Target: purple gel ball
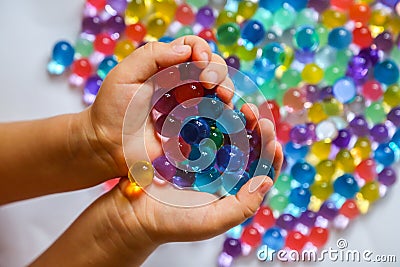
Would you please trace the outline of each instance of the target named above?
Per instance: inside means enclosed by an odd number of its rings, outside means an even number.
[[[318,12],[321,13],[327,9],[330,5],[330,0],[309,0],[308,5],[309,8],[313,8],[314,9]]]
[[[100,33],[102,29],[102,25],[101,21],[99,17],[95,16],[96,17],[87,17],[82,20],[82,32],[89,34],[96,35]]]
[[[368,123],[367,122],[363,116],[359,115],[360,116],[357,116],[351,121],[349,125],[353,133],[358,136],[367,136],[369,133]]]
[[[317,216],[318,215],[314,212],[309,210],[305,210],[301,215],[298,220],[299,223],[301,223],[306,226],[310,228],[314,226]]]
[[[116,12],[121,14],[124,13],[127,6],[127,0],[107,0],[107,4],[113,8]]]
[[[390,167],[385,167],[378,175],[378,181],[384,185],[389,186],[393,185],[396,181],[397,180],[397,176],[395,171],[394,169]]]
[[[276,225],[281,228],[289,231],[293,229],[295,229],[294,228],[296,224],[296,219],[293,215],[289,214],[282,214],[276,221]]]
[[[319,100],[319,90],[317,86],[313,85],[307,85],[305,86],[306,96],[306,100],[309,102],[313,103]]]
[[[370,134],[374,141],[381,143],[387,142],[389,139],[389,132],[387,127],[383,124],[377,124],[370,130]]]
[[[346,75],[353,78],[356,82],[365,80],[367,78],[369,71],[369,61],[365,58],[361,56],[353,56],[349,61],[347,70]]]
[[[192,187],[193,184],[195,180],[195,173],[184,170],[177,169],[176,174],[173,178],[172,182],[177,186],[180,188],[185,188]]]
[[[125,25],[124,18],[118,15],[117,15],[110,18],[106,21],[104,26],[104,30],[110,34],[118,33],[122,33],[125,29]]]
[[[400,107],[394,107],[387,115],[387,119],[393,123],[396,127],[399,127],[400,125]]]
[[[370,47],[369,48],[365,48],[363,49],[359,52],[359,56],[363,57],[368,60],[371,65],[372,66],[378,63],[379,59],[380,59],[379,55],[379,51],[378,49],[374,49]]]
[[[223,251],[234,258],[239,256],[242,254],[242,250],[241,243],[239,239],[229,238],[227,238],[224,243],[223,246]]]
[[[349,130],[345,129],[343,129],[338,132],[338,136],[333,140],[333,144],[340,148],[346,148],[349,144],[351,137],[352,136]]]
[[[386,31],[378,35],[374,40],[374,42],[377,48],[385,52],[390,52],[393,47],[394,43],[393,42],[393,37],[391,33]]]
[[[338,213],[338,209],[336,208],[334,203],[327,201],[325,202],[324,202],[320,208],[318,214],[322,216],[330,221],[331,221],[335,218]]]
[[[102,79],[99,76],[95,75],[97,76],[92,76],[87,79],[85,86],[83,90],[83,100],[85,104],[90,105],[93,103],[99,90],[102,83]]]
[[[320,100],[323,100],[332,98],[334,96],[333,94],[333,90],[332,86],[325,86],[327,87],[323,87],[319,92],[319,96]]]
[[[212,8],[208,6],[204,6],[198,10],[198,12],[196,16],[196,21],[204,27],[206,28],[210,28],[214,23],[215,19]]]
[[[311,51],[306,51],[296,50],[295,53],[295,58],[300,62],[304,64],[312,63],[314,60],[315,53]]]
[[[240,61],[238,57],[234,55],[232,55],[230,56],[225,59],[226,63],[228,66],[238,70],[240,69]]]
[[[171,164],[165,156],[160,156],[153,161],[153,166],[156,172],[160,177],[165,179],[166,180],[171,182],[177,171],[175,166]]]

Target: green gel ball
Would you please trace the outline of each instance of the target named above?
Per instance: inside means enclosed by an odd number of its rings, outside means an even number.
[[[257,10],[252,19],[257,21],[261,23],[263,26],[265,30],[269,30],[272,27],[273,23],[273,16],[271,12],[261,7]]]
[[[283,212],[285,208],[286,208],[289,203],[288,197],[282,194],[278,194],[270,198],[269,203],[270,207],[274,210],[276,210],[280,212]]]
[[[334,64],[330,66],[325,70],[324,79],[327,85],[333,85],[336,81],[337,80],[345,75],[345,68],[337,64]]]
[[[313,9],[309,8],[306,8],[304,9],[298,13],[295,23],[295,26],[298,27],[307,25],[308,26],[316,26],[316,25],[318,21],[318,12]]]
[[[278,190],[280,193],[284,193],[288,192],[291,188],[291,182],[292,178],[289,175],[285,174],[281,174],[275,182],[274,184],[274,188]]]
[[[386,118],[386,114],[383,107],[381,102],[372,102],[370,106],[366,108],[365,113],[366,118],[372,122],[374,124],[380,123],[384,121]]]
[[[400,66],[400,48],[396,47],[394,47],[391,52],[391,55],[390,56],[393,61],[398,65]]]
[[[293,26],[296,18],[296,13],[294,9],[290,7],[285,7],[287,8],[280,8],[279,11],[278,9],[274,15],[274,25],[283,30],[285,30]]]
[[[318,25],[316,28],[316,31],[319,38],[319,46],[322,47],[326,46],[328,42],[329,31],[326,27],[322,25]]]
[[[281,78],[281,83],[286,84],[287,87],[289,88],[293,87],[297,87],[297,86],[302,80],[300,72],[294,69],[289,69],[285,72],[284,72]]]
[[[185,26],[181,27],[178,31],[175,36],[175,38],[177,38],[188,35],[193,35],[193,31],[191,26]]]
[[[236,18],[237,14],[234,12],[226,10],[222,11],[221,11],[216,20],[216,26],[220,26],[227,23],[234,23],[236,22]]]
[[[218,27],[217,34],[217,40],[218,40],[220,44],[228,46],[232,45],[236,43],[240,36],[240,31],[239,26],[235,23],[227,23]]]
[[[247,49],[247,48],[243,46],[238,46],[236,50],[236,54],[239,58],[241,60],[247,61],[251,61],[255,60],[257,55],[257,50],[259,50],[255,47],[251,49]]]
[[[76,42],[75,47],[75,53],[81,56],[82,57],[89,57],[93,52],[93,43],[88,40],[83,38],[79,38]]]
[[[350,59],[353,55],[353,54],[350,49],[345,49],[337,52],[336,59],[336,64],[338,64],[342,66],[347,66],[348,63]]]
[[[272,80],[264,82],[260,87],[260,90],[263,95],[267,100],[271,100],[275,99],[278,93],[279,87],[279,83],[274,79],[272,79]]]
[[[190,5],[191,5],[198,8],[202,7],[208,4],[208,0],[187,0],[186,2]]]

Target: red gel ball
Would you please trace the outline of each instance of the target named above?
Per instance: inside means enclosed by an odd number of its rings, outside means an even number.
[[[361,178],[367,182],[374,180],[377,174],[376,173],[376,164],[374,160],[372,159],[365,159],[367,160],[363,160],[356,168],[356,170],[355,170],[358,175]]]
[[[381,85],[378,81],[374,80],[369,80],[363,85],[362,92],[365,98],[366,98],[372,101],[376,101],[380,99],[383,95],[383,90]]]
[[[217,41],[213,32],[211,29],[203,29],[203,30],[199,32],[198,36],[206,40],[207,41],[211,41],[215,42]]]
[[[285,144],[285,143],[289,142],[290,138],[290,134],[291,128],[290,124],[289,124],[285,122],[282,122],[278,124],[276,128],[276,133],[278,140]]]
[[[111,55],[113,54],[116,43],[109,35],[104,33],[101,33],[97,35],[95,40],[93,44],[95,50],[106,55]]]
[[[174,92],[175,98],[179,104],[180,103],[181,103],[186,106],[192,106],[197,104],[201,101],[201,97],[205,96],[204,95],[204,89],[200,82],[192,81],[187,83],[186,83],[179,86],[175,88]],[[194,98],[199,98],[197,99],[192,99]]]
[[[286,247],[287,247],[293,250],[300,251],[303,249],[308,239],[306,236],[301,233],[297,231],[292,231],[288,233],[286,240]]]
[[[339,213],[345,216],[350,219],[353,219],[359,215],[359,211],[357,206],[354,200],[353,199],[349,199],[345,201],[345,202],[342,206],[339,211]]]
[[[360,26],[362,27],[355,28],[353,32],[353,43],[361,47],[362,48],[366,48],[370,47],[373,42],[373,38],[370,31],[368,27],[364,26]]]
[[[154,109],[163,114],[169,114],[178,104],[172,91],[163,90],[161,89],[162,90],[158,90],[153,94],[153,98],[152,103],[156,103],[154,105]]]
[[[191,146],[185,142],[182,138],[177,136],[173,136],[164,143],[163,144],[163,149],[164,153],[168,158],[169,159],[176,161],[182,161],[186,160],[189,156],[191,150]]]
[[[260,118],[266,118],[272,121],[275,125],[279,123],[280,121],[280,108],[276,101],[272,100],[267,100],[267,101],[260,105],[259,108]]]
[[[180,73],[179,69],[175,67],[171,67],[167,69],[165,69],[156,74],[155,79],[156,84],[161,88],[168,89],[174,88],[175,87],[179,84],[181,80]]]
[[[87,0],[88,5],[89,4],[98,10],[100,10],[104,9],[104,8],[106,4],[106,0]]]
[[[342,10],[347,10],[353,5],[354,1],[355,0],[332,0],[330,1],[332,6]]]
[[[72,67],[72,72],[77,75],[83,78],[85,78],[89,77],[92,72],[92,67],[88,59],[84,58],[74,61]]]
[[[175,118],[174,116],[170,115],[162,115],[156,120],[155,125],[155,130],[162,136],[170,138],[178,135],[181,127],[181,121]]]
[[[306,101],[306,96],[303,90],[301,90],[297,88],[292,88],[288,90],[287,90],[283,97],[283,105],[290,111],[300,111],[304,109],[304,105]]]
[[[371,10],[368,4],[362,3],[358,3],[353,5],[352,5],[349,10],[349,13],[350,19],[356,22],[359,22],[363,24],[367,24],[371,16]]]
[[[254,223],[256,223],[265,229],[272,227],[275,223],[275,219],[273,215],[272,210],[268,207],[261,207],[257,212],[254,217],[253,220]]]
[[[261,233],[259,233],[257,229],[252,226],[245,228],[242,234],[241,239],[242,242],[245,243],[254,248],[260,244],[262,237]]]
[[[329,230],[325,228],[319,227],[313,227],[310,232],[309,236],[309,240],[315,247],[320,248],[324,246],[327,243],[329,235]]]
[[[195,15],[190,5],[186,4],[182,4],[176,9],[175,18],[178,22],[179,22],[184,25],[188,25],[192,24],[195,20]]]
[[[125,32],[126,36],[133,41],[137,42],[138,43],[142,42],[147,32],[146,28],[145,27],[142,23],[138,22],[140,23],[133,24],[126,27]]]

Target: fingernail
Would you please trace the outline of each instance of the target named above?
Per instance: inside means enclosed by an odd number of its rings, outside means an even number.
[[[201,61],[204,61],[208,63],[209,61],[209,57],[207,52],[202,52],[201,51],[200,56]]]
[[[187,45],[174,45],[172,48],[175,52],[180,54],[184,54],[191,50],[191,47]]]
[[[269,190],[271,187],[271,185],[269,181],[267,180],[271,178],[267,177],[265,181],[262,184],[259,189],[259,191],[261,195],[265,195]]]
[[[216,84],[218,80],[218,74],[214,71],[208,71],[206,74],[206,82],[212,83]]]

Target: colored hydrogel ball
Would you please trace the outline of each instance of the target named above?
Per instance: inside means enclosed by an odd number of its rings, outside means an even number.
[[[355,195],[359,190],[358,184],[353,176],[349,174],[345,174],[345,175],[339,177],[335,180],[333,185],[335,192],[347,198],[353,198]]]
[[[314,51],[318,48],[319,44],[319,37],[315,29],[312,27],[305,26],[297,30],[297,31],[294,37],[294,43],[300,50],[307,51]]]
[[[233,257],[237,257],[241,255],[242,253],[242,248],[240,240],[232,238],[227,238],[224,243],[223,247],[223,251],[229,255]]]
[[[399,79],[399,69],[396,63],[390,60],[386,60],[382,62],[375,66],[374,71],[374,75],[375,79],[384,84],[389,85],[396,83]]]
[[[303,184],[306,184],[311,185],[313,182],[315,178],[316,171],[314,167],[310,164],[306,162],[296,162],[292,167],[291,171],[291,175],[294,179]]]
[[[340,50],[340,49],[344,49],[348,47],[351,44],[352,40],[352,33],[347,30],[347,29],[343,27],[339,27],[334,29],[329,33],[328,41],[330,46]]]
[[[250,176],[253,177],[253,176],[266,175],[272,179],[272,181],[275,177],[275,171],[272,165],[269,160],[261,158],[252,162],[250,166],[249,171]]]
[[[154,171],[153,167],[151,163],[147,161],[139,161],[137,162],[136,162],[129,168],[128,177],[131,183],[134,183],[143,188],[147,187],[148,186],[152,183],[154,176]]]
[[[157,158],[152,162],[156,175],[159,177],[168,181],[172,181],[172,180],[176,173],[176,167],[170,163],[170,162],[165,156],[161,156]]]
[[[218,41],[220,44],[229,46],[235,44],[239,38],[240,36],[240,30],[237,24],[233,23],[227,23],[218,27],[217,34],[216,36]]]
[[[116,59],[112,56],[108,56],[110,57],[103,58],[105,59],[100,63],[98,67],[97,74],[100,78],[104,79],[107,75],[118,63]]]
[[[264,234],[262,240],[262,244],[269,246],[267,247],[274,250],[278,250],[283,248],[285,244],[285,239],[281,232],[281,229],[277,227],[271,227],[273,228],[269,228]]]
[[[241,37],[246,40],[252,43],[252,44],[256,44],[263,40],[265,36],[265,32],[264,27],[260,22],[254,20],[250,20],[245,23],[245,24],[242,30]]]
[[[182,136],[183,140],[189,144],[199,144],[201,140],[209,136],[210,132],[210,127],[206,120],[202,118],[197,118],[189,121],[185,124],[183,126],[181,130],[180,135]]]
[[[74,49],[71,44],[65,41],[61,41],[56,43],[53,49],[51,61],[49,63],[47,69],[49,73],[54,75],[58,75],[62,74],[65,70],[67,68],[73,63],[75,50]]]

